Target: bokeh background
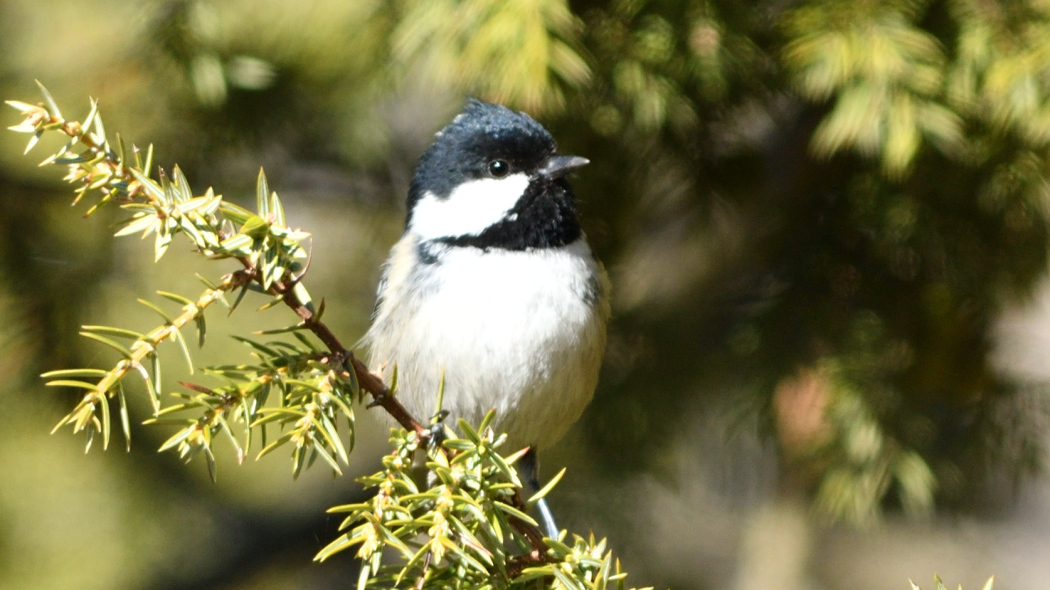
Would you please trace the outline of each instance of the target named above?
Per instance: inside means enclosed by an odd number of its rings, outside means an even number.
[[[819,1],[585,0],[345,0],[258,1],[1,0],[0,5],[0,96],[36,103],[35,78],[46,84],[70,118],[97,96],[109,130],[138,145],[155,144],[160,166],[181,165],[198,191],[209,185],[232,200],[250,203],[259,165],[283,198],[291,224],[312,232],[314,257],[307,283],[345,343],[365,333],[381,262],[401,231],[408,180],[420,152],[469,95],[527,110],[551,128],[563,151],[593,160],[574,180],[587,232],[614,279],[614,318],[599,391],[581,423],[544,461],[546,475],[570,468],[551,500],[562,527],[607,537],[636,585],[678,588],[875,589],[928,585],[934,573],[974,589],[995,573],[997,589],[1050,588],[1050,487],[1045,472],[1050,342],[1050,284],[1046,280],[1050,209],[1050,4],[1044,0]],[[338,479],[317,467],[293,482],[281,453],[237,466],[233,452],[219,453],[218,483],[210,482],[204,466],[154,451],[170,434],[164,427],[134,427],[132,449],[83,452],[84,439],[50,429],[75,403],[75,393],[42,388],[39,372],[58,368],[107,365],[115,359],[76,335],[81,323],[152,328],[152,312],[134,302],[158,289],[192,295],[201,289],[193,273],[216,277],[227,271],[174,246],[158,265],[135,238],[111,239],[115,211],[83,220],[56,167],[35,167],[44,150],[22,157],[25,136],[3,133],[0,147],[0,589],[348,588],[357,578],[350,554],[318,566],[310,558],[336,535],[337,520],[323,510],[361,497],[352,475],[373,471],[385,446],[385,429],[363,418],[350,473]],[[210,315],[211,341],[194,355],[208,365],[244,360],[248,350],[225,336],[289,323],[281,309],[256,314],[247,304],[231,316]],[[186,370],[173,362],[164,375],[171,388]],[[140,421],[150,414],[143,394],[131,410]]]

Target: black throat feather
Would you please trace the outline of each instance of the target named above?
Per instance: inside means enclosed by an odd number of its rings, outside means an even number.
[[[478,234],[439,238],[432,241],[455,247],[471,247],[483,249],[501,249],[515,251],[561,247],[575,242],[583,233],[576,212],[575,199],[568,183],[563,179],[549,179],[541,176],[533,179],[522,196],[504,219],[490,226]]]

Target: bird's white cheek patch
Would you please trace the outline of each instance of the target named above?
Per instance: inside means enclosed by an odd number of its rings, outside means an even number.
[[[527,175],[519,173],[500,179],[481,179],[468,182],[459,186],[445,199],[440,199],[429,191],[424,194],[413,210],[410,230],[424,240],[467,235],[478,235],[488,227],[504,219],[526,190],[529,181]]]

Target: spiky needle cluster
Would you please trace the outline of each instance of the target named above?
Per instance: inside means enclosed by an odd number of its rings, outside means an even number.
[[[252,447],[254,431],[263,438],[258,458],[286,445],[292,447],[293,476],[320,457],[337,475],[348,462],[354,439],[354,403],[366,394],[404,427],[393,432],[394,452],[384,460],[384,470],[360,480],[378,491],[368,502],[331,509],[348,515],[340,528],[346,532],[317,554],[319,562],[354,545],[364,562],[358,587],[471,588],[554,588],[603,590],[611,584],[622,589],[624,574],[603,541],[575,536],[570,546],[563,531],[560,539],[543,539],[525,511],[552,489],[562,474],[525,501],[514,464],[524,451],[503,458],[496,449],[505,440],[491,429],[491,413],[477,429],[460,422],[461,439],[452,434],[440,445],[430,444],[430,431],[408,413],[396,399],[396,383],[388,387],[357,360],[322,321],[324,301],[315,306],[302,281],[308,267],[307,232],[288,227],[282,203],[260,170],[254,212],[225,201],[210,188],[196,197],[182,171],[176,165],[170,177],[161,169],[153,177],[153,150],[132,149],[132,158],[118,135],[115,148],[108,140],[95,100],[84,123],[64,119],[51,94],[41,85],[43,105],[8,101],[25,119],[11,130],[32,134],[27,153],[45,132],[56,131],[68,137],[68,143],[41,163],[68,166],[66,180],[75,185],[75,205],[90,193],[100,196],[85,216],[110,203],[130,213],[115,235],[154,235],[154,258],[161,259],[175,235],[188,237],[196,251],[209,259],[237,261],[240,267],[215,282],[200,277],[206,288],[196,299],[158,290],[158,295],[182,307],[173,315],[151,301],[138,300],[162,317],[164,323],[145,333],[108,326],[84,326],[81,334],[118,352],[121,358],[110,370],[89,368],[52,371],[44,375],[50,386],[83,389],[81,400],[56,426],[87,434],[89,448],[97,435],[108,448],[112,430],[111,405],[115,399],[126,445],[130,447],[130,422],[123,379],[132,372],[143,379],[154,413],[145,423],[173,425],[178,429],[159,449],[176,451],[186,460],[203,453],[211,476],[215,478],[214,438],[225,436],[241,460]],[[167,340],[176,341],[192,373],[195,368],[181,330],[193,322],[201,346],[206,336],[205,311],[217,301],[233,311],[250,290],[270,298],[263,309],[283,304],[296,312],[299,322],[281,329],[258,332],[257,336],[291,335],[291,339],[237,338],[250,348],[254,363],[206,367],[201,371],[222,384],[210,387],[186,382],[172,405],[163,405],[159,345]],[[411,473],[412,455],[424,446],[435,485],[422,491]],[[279,425],[282,434],[267,444],[266,426]]]
[[[323,305],[316,310],[301,280],[309,254],[303,244],[310,234],[288,226],[279,196],[270,190],[261,170],[257,181],[257,211],[253,212],[226,201],[211,189],[196,197],[183,173],[176,165],[170,178],[161,170],[152,178],[153,147],[144,154],[134,148],[132,160],[118,135],[115,148],[108,139],[95,100],[84,123],[65,120],[51,95],[41,86],[46,104],[38,106],[14,101],[7,103],[22,112],[26,120],[12,130],[32,133],[27,152],[46,131],[58,130],[70,140],[42,163],[68,166],[67,181],[76,185],[74,205],[91,192],[101,196],[87,211],[88,216],[110,202],[131,213],[114,235],[154,235],[154,256],[159,261],[177,233],[188,237],[198,252],[211,259],[234,259],[242,266],[216,283],[200,278],[207,288],[196,300],[163,291],[157,294],[182,306],[175,316],[148,300],[139,301],[160,315],[165,323],[146,333],[106,326],[85,326],[82,334],[117,351],[122,357],[113,368],[60,370],[47,373],[48,385],[85,389],[81,402],[55,427],[69,426],[88,435],[88,447],[99,433],[106,448],[111,434],[110,399],[118,400],[122,430],[130,445],[130,428],[123,379],[133,371],[144,380],[156,416],[150,422],[182,426],[160,449],[176,449],[184,459],[203,452],[214,475],[213,437],[221,432],[227,434],[241,458],[250,447],[252,429],[274,422],[291,429],[259,451],[261,456],[286,443],[293,443],[293,471],[298,474],[305,460],[323,459],[338,473],[338,459],[346,463],[347,452],[335,424],[344,415],[352,435],[352,399],[360,393],[357,373],[368,371],[354,362],[351,354],[334,341],[325,353],[304,334],[311,331],[331,336],[319,321]],[[297,342],[263,343],[244,338],[257,360],[256,364],[205,368],[204,372],[227,382],[217,389],[184,383],[192,393],[176,393],[183,403],[161,408],[162,385],[158,346],[167,339],[178,343],[192,373],[194,367],[181,329],[193,321],[201,346],[206,336],[205,310],[217,301],[234,310],[249,289],[271,296],[268,306],[284,303],[300,311],[301,322],[276,332],[292,332]],[[274,387],[281,391],[277,408],[263,407]],[[230,422],[243,424],[243,446],[236,438]],[[384,396],[389,392],[371,380],[373,395]],[[196,410],[198,416],[173,418],[171,414]],[[236,294],[231,304],[226,295]]]

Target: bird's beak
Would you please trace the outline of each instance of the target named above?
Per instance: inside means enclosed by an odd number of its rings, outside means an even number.
[[[544,175],[550,178],[558,178],[563,177],[575,170],[589,163],[589,159],[578,156],[552,156],[547,161],[544,166],[539,172]]]

